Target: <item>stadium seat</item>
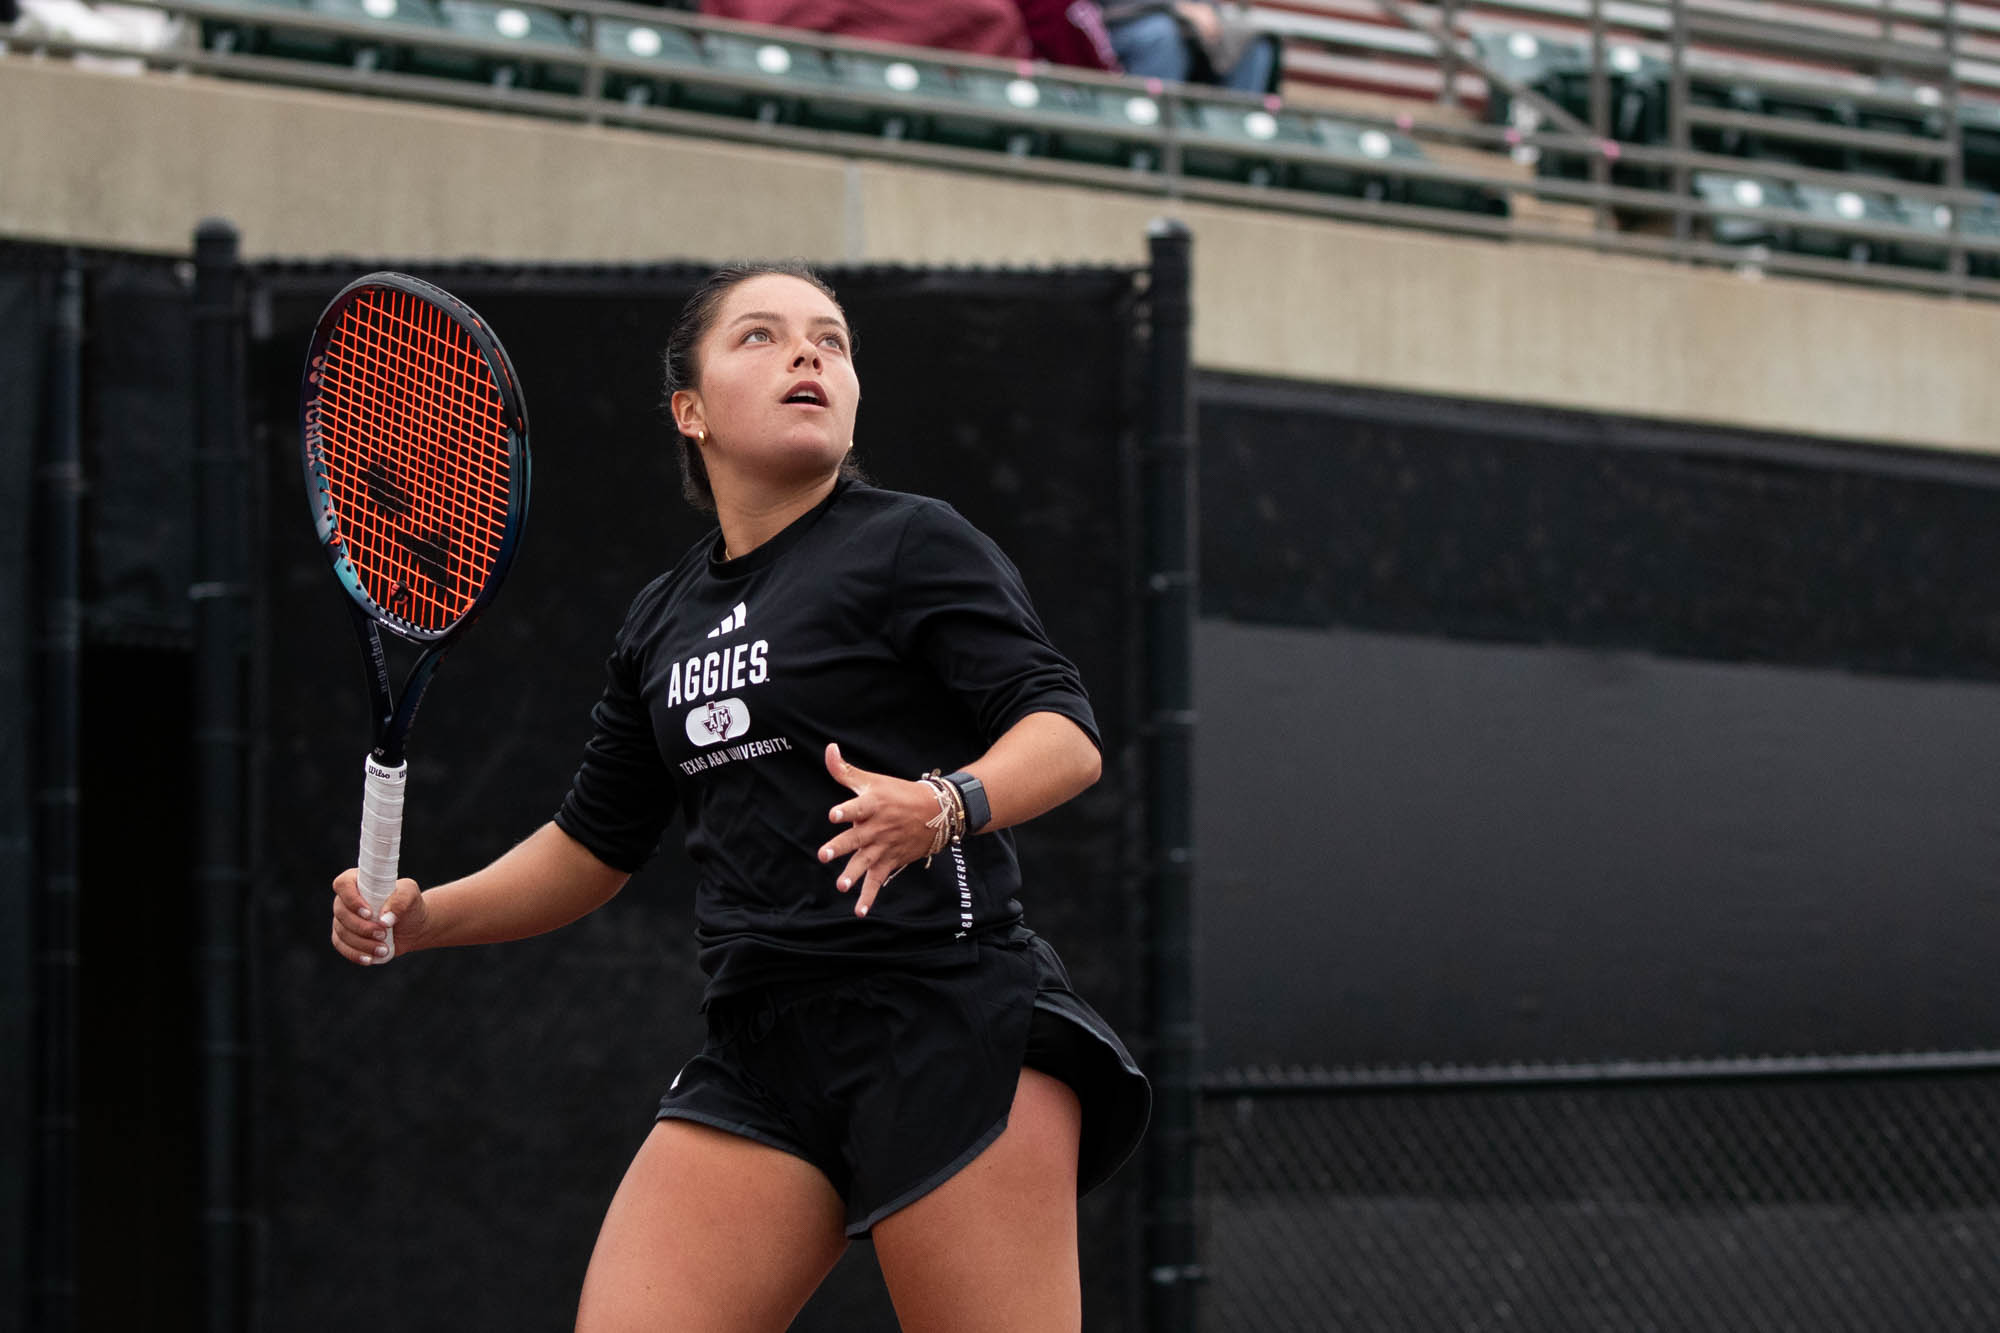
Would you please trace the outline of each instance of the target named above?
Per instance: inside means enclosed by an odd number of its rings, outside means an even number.
[[[242,0],[241,4],[223,0],[231,8],[241,10],[242,18],[202,18],[199,35],[203,48],[217,54],[273,55],[286,58],[347,63],[339,38],[305,30],[285,21],[306,11],[306,0]]]
[[[1783,182],[1730,173],[1694,172],[1692,183],[1696,196],[1714,206],[1790,210],[1796,207],[1791,186]],[[1716,243],[1731,246],[1782,246],[1788,238],[1790,229],[1772,219],[1735,216],[1718,216],[1707,220],[1709,235]]]
[[[443,61],[448,68],[470,67],[474,73],[458,77],[475,77],[502,87],[522,87],[569,93],[580,91],[583,84],[582,46],[569,21],[557,12],[525,4],[500,3],[495,0],[437,0],[446,29],[459,35],[520,47],[520,55],[454,53]]]
[[[934,113],[928,123],[928,137],[950,145],[1000,151],[1024,157],[1044,150],[1047,135],[1017,118],[1035,114],[1044,101],[1043,84],[1037,80],[981,67],[963,67],[949,70],[947,84],[938,92],[966,106],[964,114]]]
[[[1607,46],[1606,93],[1606,136],[1614,141],[1656,146],[1667,142],[1669,66],[1624,43]],[[1592,122],[1590,71],[1587,67],[1557,67],[1544,74],[1534,87],[1588,127]],[[1591,159],[1585,155],[1544,149],[1537,159],[1537,174],[1545,177],[1583,180],[1591,178]],[[1621,162],[1613,164],[1609,178],[1613,184],[1631,188],[1657,188],[1664,184],[1669,173],[1662,167]]]
[[[1944,140],[1944,118],[1935,89],[1925,89],[1932,104],[1917,101],[1918,88],[1885,80],[1882,85],[1888,90],[1910,92],[1913,101],[1906,108],[1876,103],[1856,105],[1856,127],[1866,132],[1902,135],[1923,146],[1935,146]],[[1871,148],[1857,148],[1850,153],[1849,169],[1858,173],[1932,184],[1943,182],[1943,161],[1941,157],[1908,155]]]
[[[706,67],[720,72],[790,85],[782,91],[760,90],[689,81],[681,91],[683,104],[697,111],[754,119],[764,123],[797,123],[805,90],[812,85],[827,85],[831,80],[824,53],[818,48],[800,43],[711,31],[703,33],[702,48]]]
[[[1743,83],[1691,78],[1688,84],[1688,102],[1692,105],[1745,114],[1759,114],[1762,103],[1757,89]],[[1748,134],[1741,129],[1692,124],[1689,135],[1690,146],[1698,152],[1737,157],[1748,157]]]
[[[1038,109],[1049,118],[1046,141],[1049,154],[1068,160],[1147,171],[1159,170],[1161,160],[1160,122],[1163,114],[1158,100],[1144,93],[1117,88],[1055,82],[1044,82]]]
[[[1667,138],[1667,84],[1671,67],[1626,44],[1608,45],[1605,77],[1607,100],[1607,128],[1610,138],[1644,144],[1664,143]],[[1586,126],[1592,125],[1591,73],[1587,59],[1580,65],[1551,65],[1531,85]]]
[[[1960,226],[1962,233],[1968,237],[1976,237],[1989,242],[2000,241],[2000,198],[1989,198],[1984,202],[1961,209]],[[1967,252],[1967,269],[1972,275],[1989,279],[2000,278],[2000,253],[1984,252]]]
[[[1854,102],[1830,90],[1824,96],[1795,91],[1759,93],[1757,111],[1764,116],[1827,128],[1856,128],[1858,118]],[[1832,171],[1848,170],[1852,149],[1841,145],[1793,139],[1766,133],[1752,133],[1745,137],[1745,156],[1753,159]]]
[[[1895,243],[1877,257],[1889,263],[1942,271],[1949,261],[1948,234],[1953,215],[1949,207],[1929,200],[1900,196],[1888,200],[1902,225],[1924,234],[1928,238]],[[1991,199],[1962,208],[1957,215],[1962,236],[1990,241],[2000,240],[2000,199]],[[2000,254],[1966,251],[1966,270],[1970,275],[1986,278],[2000,277]]]
[[[1377,127],[1358,125],[1328,117],[1314,117],[1312,132],[1327,156],[1298,160],[1290,164],[1291,183],[1299,188],[1371,200],[1490,215],[1505,215],[1509,209],[1505,197],[1479,187],[1369,170],[1368,162],[1418,162],[1426,159],[1419,145],[1406,135]]]
[[[333,58],[359,69],[407,69],[411,39],[442,31],[443,22],[434,0],[303,0],[305,8],[313,14],[367,26],[381,33],[379,37],[339,37],[325,34],[322,39],[334,43],[337,48]]]
[[[1552,76],[1563,72],[1589,69],[1589,54],[1586,48],[1524,31],[1484,31],[1474,35],[1472,41],[1476,54],[1487,67],[1521,85],[1535,87]],[[1486,118],[1491,124],[1517,124],[1511,95],[1496,85],[1489,88]]]
[[[1318,116],[1313,123],[1314,138],[1326,156],[1296,161],[1291,169],[1292,183],[1299,188],[1372,201],[1390,201],[1394,177],[1368,165],[1398,156],[1421,156],[1405,151],[1398,153],[1398,137],[1385,131]]]
[[[1948,262],[1947,236],[1951,220],[1951,211],[1948,206],[1928,200],[1897,196],[1888,200],[1898,225],[1922,233],[1931,240],[1917,239],[1898,241],[1883,247],[1876,257],[1881,261],[1909,267],[1943,270]]]
[[[1796,182],[1791,187],[1792,198],[1805,217],[1829,222],[1901,225],[1904,217],[1886,197],[1850,189],[1838,190]],[[1887,254],[1888,246],[1849,234],[1816,228],[1803,221],[1789,237],[1789,247],[1798,253],[1862,263]]]
[[[825,91],[812,91],[801,99],[802,122],[817,127],[897,139],[925,137],[927,120],[916,108],[896,106],[897,99],[949,95],[954,92],[944,67],[935,64],[836,49],[826,54],[826,68],[833,87]]]
[[[1969,188],[2000,191],[2000,106],[1981,102],[1961,101],[1958,109],[1964,179]]]
[[[679,101],[676,73],[700,67],[702,59],[695,37],[686,30],[662,24],[636,23],[621,19],[600,17],[594,23],[593,42],[598,54],[621,64],[605,68],[604,96],[636,106],[665,106]],[[647,65],[646,71],[629,67],[635,64]]]
[[[1290,163],[1273,157],[1266,149],[1273,144],[1300,147],[1316,146],[1311,121],[1304,116],[1234,103],[1189,100],[1177,104],[1179,127],[1192,138],[1182,140],[1181,168],[1187,175],[1265,186],[1284,184],[1290,179]]]

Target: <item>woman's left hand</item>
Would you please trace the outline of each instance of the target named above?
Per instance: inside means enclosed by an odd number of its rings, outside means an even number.
[[[843,759],[836,743],[827,745],[824,762],[831,777],[855,794],[830,810],[830,822],[851,825],[818,850],[819,861],[826,864],[842,856],[849,857],[836,882],[842,893],[860,887],[854,914],[867,916],[880,889],[907,864],[928,855],[935,836],[927,822],[936,819],[940,806],[932,788],[924,782],[903,780],[857,768]]]

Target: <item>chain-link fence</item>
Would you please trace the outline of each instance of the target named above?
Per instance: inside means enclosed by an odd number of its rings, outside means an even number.
[[[1959,1069],[1828,1068],[1747,1075],[1717,1066],[1695,1077],[1410,1080],[1292,1079],[1286,1087],[1244,1079],[1211,1083],[1204,1102],[1202,1186],[1206,1212],[1204,1330],[1517,1330],[2000,1330],[2000,1062],[1966,1058]]]

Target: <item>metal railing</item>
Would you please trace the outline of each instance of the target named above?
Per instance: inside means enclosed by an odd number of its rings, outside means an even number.
[[[1512,121],[1493,123],[1307,108],[1219,91],[747,25],[601,0],[547,5],[574,33],[574,45],[557,46],[317,12],[210,0],[141,0],[184,21],[181,42],[143,52],[19,30],[7,39],[15,56],[94,54],[138,58],[150,68],[478,107],[570,120],[1445,232],[1960,296],[2000,299],[2000,279],[1972,273],[1974,263],[2000,274],[2000,208],[1990,235],[1967,231],[1964,218],[1996,201],[1963,185],[1960,87],[1953,73],[1957,0],[1938,6],[1938,45],[1794,29],[1675,0],[1666,77],[1651,73],[1665,102],[1666,143],[1614,136],[1613,85],[1632,83],[1626,47],[1610,35],[1614,4],[1591,0],[1587,114],[1574,114],[1402,0],[1376,0],[1511,99]],[[1766,94],[1825,99],[1936,117],[1943,129],[1935,139],[1697,104],[1687,51],[1696,38],[1934,78],[1932,96],[1863,79],[1845,84],[1744,74],[1730,80]],[[829,61],[909,70],[899,86],[882,78],[808,82],[792,72],[650,58],[609,48],[604,31],[675,30],[692,41],[769,43]],[[1821,215],[1693,187],[1705,174],[1862,197],[1881,192],[1934,210],[1930,227],[1872,213]],[[1941,181],[1882,180],[1805,161],[1739,157],[1698,146],[1697,135],[1727,135],[1933,162]],[[1935,267],[1834,257],[1727,239],[1731,223],[1858,246],[1935,255]],[[214,34],[251,25],[281,28],[349,53],[344,63],[228,48]],[[1588,229],[1423,201],[1426,191],[1484,200],[1532,199],[1588,208]],[[495,76],[479,81],[399,67],[398,51],[438,51],[491,64]],[[939,121],[991,127],[984,147],[925,136],[911,127]],[[1481,165],[1435,161],[1396,144],[1484,149]],[[1346,193],[1304,182],[1331,171],[1368,183]],[[818,123],[797,108],[837,105],[849,113],[841,125]],[[536,86],[498,73],[530,66],[559,73]],[[1049,145],[1090,140],[1100,160],[1081,160]],[[962,95],[969,84],[1006,90],[1004,97]],[[1195,166],[1241,163],[1241,178]],[[1904,0],[1897,23],[1920,21]]]

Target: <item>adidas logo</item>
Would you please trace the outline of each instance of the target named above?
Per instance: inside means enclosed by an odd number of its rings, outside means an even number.
[[[747,623],[747,604],[739,603],[729,615],[725,616],[718,626],[708,632],[706,637],[713,639],[726,635],[744,627]]]

